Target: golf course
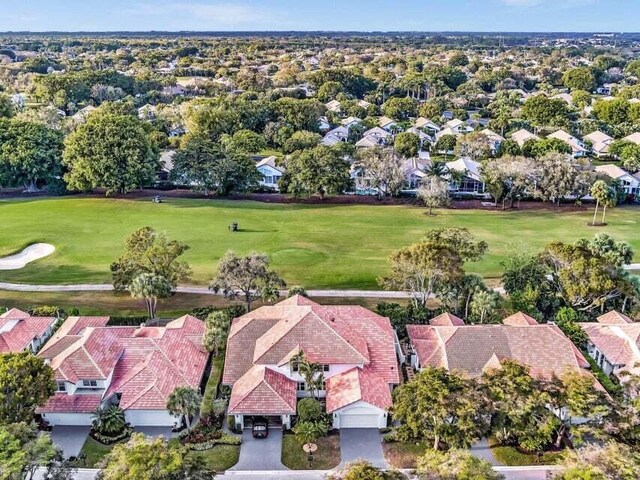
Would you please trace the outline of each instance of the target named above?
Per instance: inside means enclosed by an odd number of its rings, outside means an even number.
[[[149,226],[187,244],[190,248],[184,257],[192,269],[192,284],[205,285],[212,276],[218,259],[228,250],[244,253],[255,251],[269,254],[273,268],[290,284],[319,289],[378,289],[376,277],[384,274],[388,267],[388,257],[395,250],[418,241],[428,229],[444,227],[467,227],[477,238],[489,244],[488,253],[481,261],[468,265],[468,270],[492,279],[500,277],[501,264],[508,256],[521,251],[537,252],[549,242],[556,240],[571,242],[603,232],[630,243],[636,252],[635,261],[640,260],[640,208],[621,207],[608,210],[606,227],[593,228],[588,225],[594,210],[565,207],[559,210],[488,211],[482,210],[438,210],[435,216],[425,215],[425,209],[413,206],[268,204],[248,201],[169,199],[158,205],[148,199],[128,200],[81,197],[0,201],[0,257],[12,255],[33,244],[44,243],[56,247],[52,254],[29,263],[21,269],[0,271],[0,281],[20,283],[45,284],[107,283],[110,279],[109,264],[121,254],[126,237],[138,228]],[[228,225],[238,222],[239,232],[231,232]]]

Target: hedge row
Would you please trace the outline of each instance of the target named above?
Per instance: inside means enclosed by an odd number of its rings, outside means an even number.
[[[190,443],[185,445],[189,450],[202,451],[209,450],[213,448],[217,445],[241,445],[241,437],[228,434],[224,433],[221,437],[217,439],[212,439],[205,442],[199,443]]]

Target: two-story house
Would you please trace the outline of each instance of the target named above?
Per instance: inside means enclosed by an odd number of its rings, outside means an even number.
[[[133,426],[156,426],[177,427],[182,424],[182,417],[171,415],[166,408],[168,396],[178,387],[200,388],[209,355],[202,345],[205,324],[193,316],[185,316],[168,323],[165,327],[135,327],[107,326],[109,317],[69,317],[38,354],[53,369],[57,392],[37,411],[49,425],[91,425],[92,413],[99,407],[117,404],[124,410],[126,421]]]
[[[400,381],[398,358],[400,352],[398,340],[388,318],[382,317],[360,306],[322,306],[302,296],[294,296],[275,305],[262,307],[233,320],[229,333],[222,384],[232,388],[227,414],[233,415],[238,426],[244,429],[254,416],[266,416],[273,422],[291,427],[291,419],[296,413],[298,399],[309,395],[309,389],[294,360],[302,351],[307,360],[321,365],[323,383],[317,395],[325,399],[327,413],[332,415],[334,428],[379,428],[387,426],[387,410],[392,404],[391,391]]]
[[[51,334],[58,321],[56,317],[32,317],[29,313],[13,308],[0,315],[0,354],[5,353],[18,353],[24,351],[36,352]]]

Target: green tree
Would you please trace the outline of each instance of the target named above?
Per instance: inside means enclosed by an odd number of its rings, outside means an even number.
[[[473,455],[469,451],[455,449],[445,452],[429,450],[417,460],[417,468],[418,478],[422,480],[499,480],[505,477],[493,470],[490,463]]]
[[[309,361],[302,349],[300,352],[292,357],[290,361],[292,368],[292,370],[297,371],[304,380],[307,388],[314,398],[317,394],[319,390],[321,390],[324,380],[322,365]]]
[[[565,86],[573,90],[578,90],[590,92],[594,90],[596,86],[596,79],[591,69],[584,67],[580,67],[578,68],[570,69],[565,72],[562,79]]]
[[[297,131],[289,137],[284,144],[283,149],[284,153],[288,154],[300,150],[311,149],[319,145],[322,139],[322,137],[318,133],[306,131]]]
[[[52,369],[40,358],[28,352],[10,353],[0,355],[0,425],[15,422],[32,422],[36,407],[43,406],[54,393],[56,388]]]
[[[233,147],[227,150],[219,144],[203,136],[190,136],[183,148],[177,151],[173,158],[173,168],[171,172],[171,177],[173,181],[183,185],[191,185],[193,189],[202,191],[207,195],[212,191],[215,195],[224,196],[234,192],[245,193],[257,187],[262,176],[249,156],[239,148]]]
[[[319,146],[311,149],[296,152],[287,159],[285,164],[286,170],[279,183],[280,189],[296,196],[318,194],[322,200],[326,194],[340,194],[351,186],[351,180],[348,163],[343,160],[336,151],[329,147]]]
[[[616,202],[616,195],[612,188],[607,185],[604,181],[598,179],[592,186],[590,190],[590,194],[596,201],[596,203],[592,225],[596,226],[596,214],[600,205],[603,207],[602,224],[604,224],[605,216],[607,207],[615,206]]]
[[[101,473],[101,480],[187,480],[192,478],[201,465],[194,464],[185,447],[178,444],[170,443],[162,437],[150,438],[141,433],[134,433],[130,441],[125,444],[116,444],[108,455],[103,459],[103,469]]]
[[[38,184],[49,183],[62,176],[62,134],[39,124],[14,119],[10,120],[0,118],[0,179],[4,170],[8,182],[14,185],[25,185],[29,191],[37,191]]]
[[[409,132],[402,132],[397,135],[394,141],[394,147],[398,154],[405,158],[412,158],[417,157],[420,146],[420,138],[415,133]]]
[[[379,280],[385,288],[406,290],[412,293],[415,304],[424,307],[427,301],[441,282],[452,282],[461,278],[464,274],[464,261],[477,261],[485,253],[487,246],[485,242],[475,242],[473,237],[466,228],[447,228],[430,230],[425,238],[417,244],[399,250],[391,256],[391,271],[389,275]]]
[[[171,296],[173,288],[169,280],[165,277],[161,275],[157,275],[150,273],[141,273],[132,279],[131,283],[128,288],[132,297],[145,299],[149,321],[157,320],[157,308],[158,300],[164,298]]]
[[[183,417],[186,423],[187,431],[190,431],[192,427],[192,419],[200,410],[200,405],[202,401],[201,395],[194,389],[190,387],[176,387],[167,399],[167,409],[171,415],[177,416],[179,415]]]
[[[450,151],[451,152],[454,151],[457,143],[457,136],[453,135],[446,134],[441,136],[437,141],[434,147],[435,152],[443,152],[445,156],[445,161]]]
[[[297,408],[297,413],[298,421],[316,422],[324,420],[326,416],[322,404],[316,398],[308,397],[298,401]]]
[[[551,401],[550,395],[543,389],[541,384],[530,375],[528,367],[511,360],[501,360],[499,368],[486,370],[483,374],[481,381],[485,387],[494,410],[492,421],[492,432],[500,442],[506,444],[515,442],[524,449],[530,451],[540,451],[552,443],[554,433],[560,424],[559,420],[547,406]]]
[[[265,149],[267,146],[266,140],[263,135],[247,129],[237,130],[232,136],[228,136],[221,142],[226,145],[227,150],[249,154],[253,154],[258,153]]]
[[[576,346],[581,347],[586,346],[588,336],[584,330],[581,327],[579,323],[580,317],[574,309],[570,307],[561,307],[556,314],[556,324],[562,331]]]
[[[490,322],[496,311],[499,307],[501,303],[499,295],[495,292],[486,290],[478,290],[473,296],[469,305],[469,310],[474,321],[481,324],[486,322]]]
[[[522,107],[522,116],[525,120],[529,120],[534,125],[541,127],[551,125],[563,125],[567,122],[568,114],[567,104],[563,100],[551,98],[544,95],[537,95],[528,98]]]
[[[253,252],[244,257],[240,257],[230,250],[220,260],[217,273],[211,283],[209,288],[216,292],[221,292],[229,298],[243,297],[248,311],[250,311],[252,302],[259,299],[270,300],[278,298],[280,289],[286,286],[285,282],[281,279],[275,271],[269,269],[269,261],[267,256]]]
[[[318,439],[327,434],[327,427],[326,423],[319,421],[298,421],[292,430],[295,435],[296,440],[302,445],[311,443],[315,443]]]
[[[90,115],[88,120],[67,137],[62,161],[69,170],[64,177],[71,190],[84,190],[105,187],[107,195],[115,193],[124,193],[149,184],[153,179],[159,164],[158,160],[159,156],[147,133],[138,119],[131,116],[103,115]]]
[[[231,319],[228,313],[223,311],[214,311],[208,315],[205,321],[205,332],[203,338],[203,344],[207,350],[211,352],[216,356],[224,349],[226,342]]]
[[[296,131],[304,130],[314,132],[318,130],[318,119],[323,114],[325,109],[323,105],[318,102],[314,99],[304,99],[302,100],[284,97],[277,100],[274,104],[274,108],[284,122],[290,125]]]
[[[450,448],[467,448],[485,434],[488,428],[487,415],[489,406],[474,380],[464,378],[442,368],[426,367],[410,381],[395,389],[393,393],[394,401],[392,412],[395,419],[402,422],[396,433],[400,439],[423,439],[433,441],[433,450],[438,450],[444,443]]]
[[[410,117],[414,117],[417,113],[418,103],[413,99],[409,97],[392,97],[382,105],[382,110],[383,114],[393,119],[400,120],[406,119]]]
[[[560,480],[634,480],[640,477],[640,457],[638,453],[627,446],[616,442],[609,442],[603,445],[592,444],[576,450],[568,451],[563,462],[565,469],[556,479]]]
[[[428,176],[422,180],[421,184],[417,192],[417,198],[423,202],[428,209],[428,215],[433,216],[432,212],[433,208],[448,206],[450,202],[449,191],[449,184],[444,180],[435,176]]]
[[[0,118],[9,118],[13,117],[15,113],[15,109],[13,103],[8,95],[0,92]]]
[[[0,480],[31,480],[39,467],[47,465],[47,471],[42,478],[51,478],[46,475],[54,468],[59,469],[56,460],[60,458],[60,453],[47,433],[40,434],[34,427],[25,423],[10,423],[4,425],[0,423]]]
[[[622,140],[618,140],[611,143],[609,148],[609,152],[611,155],[619,158],[624,168],[632,173],[640,170],[640,145],[636,145],[635,143]]]
[[[339,94],[343,92],[343,87],[341,83],[334,81],[328,81],[321,85],[318,89],[317,94],[318,100],[325,103],[335,99]]]
[[[174,240],[168,240],[165,234],[157,232],[150,227],[143,227],[135,232],[126,239],[124,252],[110,267],[112,275],[114,290],[119,291],[125,291],[131,284],[133,279],[143,273],[147,273],[166,278],[169,282],[172,289],[176,288],[179,282],[189,279],[190,269],[188,263],[177,260],[190,248],[185,244]]]
[[[107,407],[98,407],[92,414],[92,428],[99,433],[110,436],[115,436],[123,432],[126,426],[126,421],[124,412],[118,405],[111,405]]]
[[[629,103],[626,99],[620,98],[616,98],[611,100],[600,100],[595,103],[593,109],[593,114],[598,120],[612,125],[616,125],[627,122],[629,119]]]

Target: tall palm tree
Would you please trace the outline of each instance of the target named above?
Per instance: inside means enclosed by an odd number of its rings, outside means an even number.
[[[157,305],[159,298],[166,298],[170,296],[172,292],[172,287],[169,281],[166,277],[149,273],[142,273],[133,279],[129,286],[129,290],[132,297],[145,299],[149,318],[150,322],[156,319]]]
[[[167,403],[167,409],[171,415],[180,415],[184,416],[187,426],[187,431],[191,430],[192,426],[191,422],[193,417],[199,412],[202,399],[200,394],[192,388],[188,387],[177,387],[169,396]]]
[[[444,179],[447,175],[449,173],[446,164],[443,162],[438,161],[434,161],[426,170],[425,172],[427,176],[441,178],[439,179]]]

